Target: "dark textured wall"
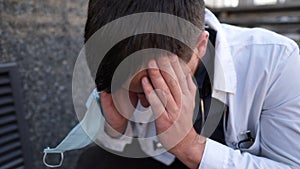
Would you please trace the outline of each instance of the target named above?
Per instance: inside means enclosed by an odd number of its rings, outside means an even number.
[[[78,54],[83,44],[83,32],[86,19],[87,0],[0,0],[0,10],[1,14],[0,27],[0,63],[15,62],[18,64],[18,69],[21,79],[21,89],[19,90],[22,94],[23,113],[29,127],[30,133],[29,137],[31,144],[32,155],[34,160],[34,165],[36,169],[46,168],[42,163],[42,149],[47,146],[55,146],[78,121],[74,112],[71,93],[71,81],[74,64]],[[62,168],[73,168],[80,152],[75,151],[66,154],[64,166]]]

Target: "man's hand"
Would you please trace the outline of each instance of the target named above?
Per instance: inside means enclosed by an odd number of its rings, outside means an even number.
[[[184,64],[180,64],[177,56],[172,56],[170,57],[166,57],[160,58],[155,61],[153,60],[149,62],[149,68],[148,72],[150,80],[145,76],[142,81],[143,88],[146,96],[156,117],[156,129],[160,140],[164,147],[172,153],[190,168],[197,168],[200,163],[204,149],[205,142],[205,138],[201,138],[201,136],[197,134],[193,127],[192,121],[194,112],[195,103],[196,87],[192,80],[191,73],[193,72],[188,72]]]
[[[113,100],[112,94],[105,92],[101,92],[100,95],[100,100],[103,113],[106,121],[105,125],[105,129],[107,133],[108,134],[112,137],[118,137],[122,135],[125,131],[128,123],[128,120],[131,116],[134,110],[133,111],[134,104],[136,107],[137,101],[137,96],[129,92],[130,102],[128,99],[128,91],[122,88],[121,88],[114,94],[118,97],[115,97],[115,103]],[[118,102],[118,105],[113,104]],[[123,111],[120,113],[119,109]]]

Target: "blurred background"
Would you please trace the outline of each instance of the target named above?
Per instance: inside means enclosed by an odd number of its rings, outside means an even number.
[[[47,168],[42,164],[43,148],[48,146],[53,147],[61,141],[71,128],[75,126],[78,121],[72,104],[71,87],[72,74],[74,65],[79,52],[83,44],[83,35],[86,18],[88,0],[0,0],[0,125],[0,169],[13,168],[40,169]],[[246,27],[263,27],[285,35],[300,43],[300,0],[207,0],[207,6],[218,16],[221,21]],[[62,169],[73,169],[81,151],[73,151],[65,154],[65,160]]]
[[[245,27],[260,27],[268,29],[284,35],[294,40],[300,45],[300,0],[206,0],[207,6],[211,8],[218,17],[221,22],[225,22],[230,24],[237,25]]]

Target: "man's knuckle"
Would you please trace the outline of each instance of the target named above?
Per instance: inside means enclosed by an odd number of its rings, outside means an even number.
[[[180,78],[180,82],[186,84],[187,82],[186,78],[183,76]]]
[[[180,112],[180,108],[178,106],[174,106],[174,112],[176,113]]]
[[[171,88],[176,88],[177,86],[177,82],[173,79],[172,78],[168,80],[168,84],[169,84]]]
[[[151,79],[157,79],[161,77],[160,71],[157,69],[153,70],[152,69],[150,75]]]

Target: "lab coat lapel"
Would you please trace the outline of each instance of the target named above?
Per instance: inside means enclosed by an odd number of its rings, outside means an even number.
[[[236,86],[237,82],[236,73],[233,61],[227,41],[226,36],[222,29],[222,27],[220,23],[213,13],[207,9],[205,11],[205,23],[211,28],[218,32],[217,33],[215,48],[215,59],[213,89],[212,97],[213,95],[213,97],[218,99],[225,103],[226,102],[226,98],[225,94],[228,93],[234,94],[236,90]]]

